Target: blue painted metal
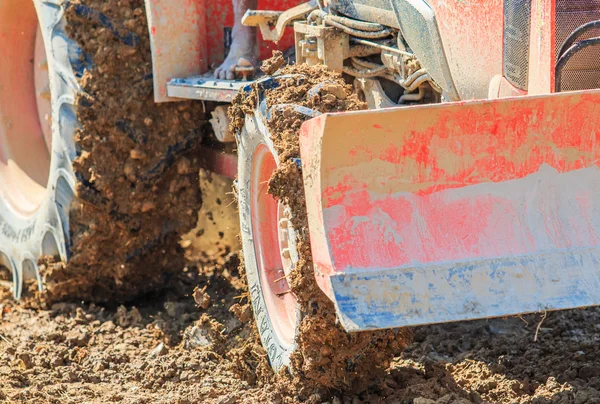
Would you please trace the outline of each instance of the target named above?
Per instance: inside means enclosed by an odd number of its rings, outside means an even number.
[[[447,263],[402,268],[349,272],[334,275],[330,277],[337,314],[344,328],[349,332],[458,321],[600,305],[600,248],[578,248],[543,254],[456,263]]]

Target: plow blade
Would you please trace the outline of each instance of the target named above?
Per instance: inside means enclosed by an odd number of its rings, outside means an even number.
[[[356,331],[464,320],[599,305],[600,296],[600,91],[590,91],[505,99],[431,105],[324,115],[304,123],[300,140],[315,276],[320,287],[334,301],[339,318],[346,331]]]

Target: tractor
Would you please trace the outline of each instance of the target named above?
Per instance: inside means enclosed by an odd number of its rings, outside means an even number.
[[[600,1],[571,0],[339,0],[299,2],[268,0],[244,16],[243,23],[258,29],[263,60],[275,50],[292,51],[295,66],[307,65],[336,74],[369,109],[321,113],[317,108],[278,104],[268,97],[291,83],[307,83],[302,73],[270,72],[252,79],[226,80],[212,78],[209,70],[226,55],[233,20],[230,1],[123,0],[119,1],[0,0],[0,262],[17,300],[30,287],[57,291],[58,298],[120,299],[160,285],[181,236],[192,227],[201,197],[195,187],[200,164],[224,176],[236,179],[241,235],[248,285],[259,332],[274,370],[292,364],[301,322],[307,311],[284,286],[301,258],[297,243],[300,232],[309,240],[314,288],[334,306],[336,323],[350,334],[430,324],[600,305]],[[296,227],[288,205],[270,195],[266,184],[281,164],[270,122],[287,107],[305,117],[297,135],[300,154],[293,162],[301,173],[307,228]],[[253,107],[237,130],[231,127],[226,108],[239,96],[253,97]],[[307,92],[317,96],[330,78]]]

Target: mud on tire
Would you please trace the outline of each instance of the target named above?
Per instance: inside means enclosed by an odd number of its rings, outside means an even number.
[[[246,278],[257,325],[263,346],[267,352],[271,366],[276,372],[285,366],[290,366],[290,356],[297,348],[296,339],[301,315],[296,299],[290,293],[281,258],[278,243],[271,243],[278,236],[272,237],[279,229],[278,219],[273,223],[268,223],[277,209],[277,202],[268,192],[268,181],[279,161],[265,118],[258,107],[253,114],[247,115],[243,130],[238,143],[238,199]],[[256,167],[265,167],[258,161],[266,161],[269,169],[264,172],[262,177],[256,175]],[[298,260],[296,249],[292,247],[291,265],[295,265]]]
[[[180,236],[193,227],[201,200],[195,151],[200,142],[198,129],[203,118],[198,106],[187,103],[154,104],[149,40],[143,1],[90,0],[82,1],[34,0],[48,60],[52,114],[52,146],[48,181],[40,205],[29,215],[18,214],[3,190],[6,184],[0,184],[0,225],[5,231],[0,232],[0,264],[12,269],[15,298],[22,296],[24,280],[34,278],[38,289],[46,288],[45,296],[49,300],[77,299],[91,301],[126,300],[162,284],[170,273],[183,267],[179,244]]]
[[[248,284],[258,330],[272,366],[277,371],[284,365],[289,366],[295,385],[304,386],[307,394],[314,388],[338,389],[348,391],[361,391],[380,380],[394,355],[402,351],[411,339],[410,331],[403,329],[348,334],[338,324],[333,303],[321,291],[316,283],[308,234],[308,225],[299,151],[298,129],[305,120],[320,113],[361,109],[365,108],[341,77],[321,66],[294,65],[282,68],[276,75],[259,83],[239,94],[230,110],[234,130],[238,135],[239,159],[239,192],[241,227]],[[250,156],[260,143],[266,144],[278,160],[276,169],[268,180],[268,192],[291,210],[291,220],[295,233],[295,249],[298,255],[293,270],[284,277],[296,299],[302,320],[297,323],[293,343],[286,345],[276,344],[277,324],[282,318],[269,312],[264,302],[267,294],[263,283],[259,282],[260,263],[265,260],[261,250],[253,241],[256,237],[253,231],[256,220],[250,209],[249,182],[263,181],[261,172],[251,172]]]

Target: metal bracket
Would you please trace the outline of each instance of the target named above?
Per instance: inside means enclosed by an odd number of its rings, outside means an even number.
[[[322,63],[330,69],[341,73],[344,60],[348,56],[350,47],[349,42],[349,35],[338,30],[332,27],[310,25],[303,22],[297,22],[293,25],[296,37],[296,61],[298,64],[302,63],[313,64]],[[311,47],[311,39],[316,39],[316,43]]]
[[[294,7],[282,12],[273,11],[247,10],[242,19],[242,24],[246,26],[259,27],[264,40],[276,42],[282,38],[286,27],[294,21],[302,18],[312,11],[318,8],[315,0],[313,0]]]

